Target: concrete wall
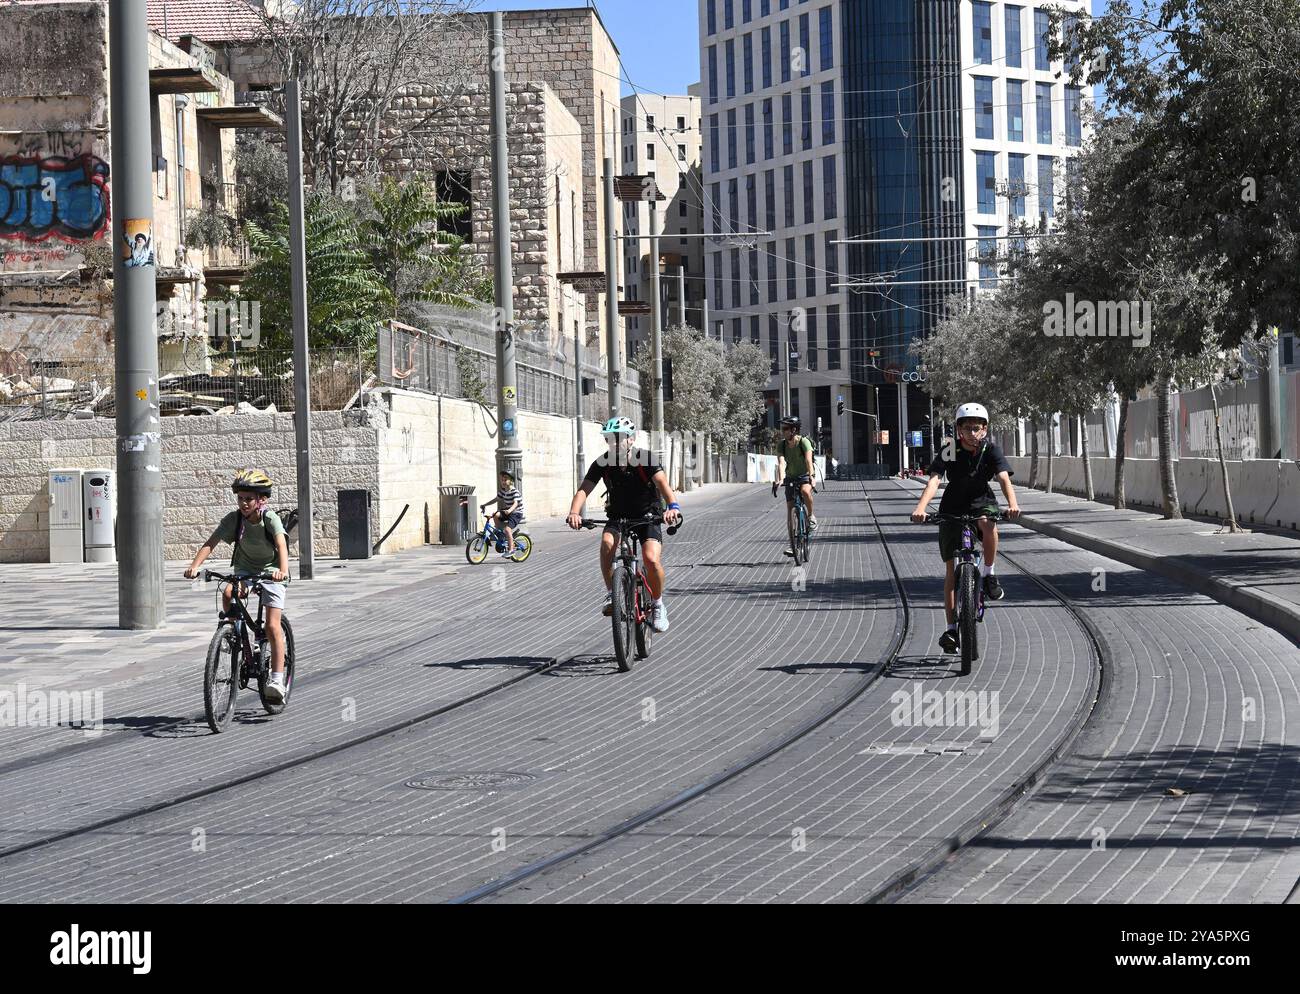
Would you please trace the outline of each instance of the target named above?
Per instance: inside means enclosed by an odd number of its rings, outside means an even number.
[[[1243,525],[1257,523],[1292,529],[1300,529],[1300,464],[1289,460],[1226,460],[1236,516]],[[1221,469],[1218,460],[1183,458],[1174,462],[1179,501],[1185,513],[1213,517],[1227,516]],[[1162,507],[1158,460],[1128,457],[1124,460],[1126,502],[1131,506]],[[1082,458],[1057,455],[1053,461],[1053,491],[1081,495],[1086,494]],[[1100,501],[1113,499],[1115,459],[1091,458],[1095,498]],[[1007,457],[1014,471],[1013,482],[1018,488],[1028,486],[1031,457]],[[1041,490],[1046,484],[1047,457],[1040,454],[1037,487]]]

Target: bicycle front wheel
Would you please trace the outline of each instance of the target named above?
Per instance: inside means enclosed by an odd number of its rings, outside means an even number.
[[[799,532],[799,514],[797,508],[788,510],[788,526],[790,542],[790,547],[793,553],[793,565],[797,567],[803,562],[803,546]]]
[[[613,640],[618,667],[621,672],[628,672],[632,669],[636,626],[634,592],[635,579],[626,566],[620,563],[614,567],[612,579],[613,606],[612,614]]]
[[[228,621],[220,624],[213,636],[208,649],[205,668],[204,687],[204,698],[206,719],[213,733],[220,733],[228,727],[233,717],[239,687],[240,649],[234,623]]]
[[[265,690],[270,674],[270,662],[268,658],[264,672],[259,676],[258,687],[263,707],[268,714],[276,715],[282,713],[288,705],[293,685],[295,666],[295,645],[292,627],[287,618],[282,616],[281,625],[285,642],[285,683],[284,698],[281,703],[272,703],[266,698]]]
[[[971,663],[978,658],[977,599],[976,585],[978,581],[978,572],[973,564],[966,563],[959,566],[958,588],[959,633],[961,653],[961,675],[968,675],[971,671]]]

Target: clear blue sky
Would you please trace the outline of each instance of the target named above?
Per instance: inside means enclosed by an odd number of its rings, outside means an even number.
[[[659,93],[685,94],[688,86],[699,80],[698,7],[696,0],[599,0],[595,5],[621,56],[626,72],[639,88]],[[481,11],[569,8],[589,6],[581,0],[486,0],[477,9]],[[623,95],[630,94],[630,89],[625,82],[622,89]]]

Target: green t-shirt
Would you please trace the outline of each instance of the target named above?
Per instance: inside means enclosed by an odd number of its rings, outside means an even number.
[[[800,437],[798,444],[792,452],[790,447],[783,438],[779,444],[778,452],[785,460],[785,478],[794,478],[810,474],[811,459],[813,448],[811,440],[806,437]]]
[[[239,511],[235,510],[226,515],[218,525],[215,535],[221,541],[235,543],[238,538],[238,545],[232,558],[232,570],[256,574],[278,567],[278,554],[275,540],[277,536],[286,534],[283,525],[276,512],[264,510],[260,522],[254,523],[243,519]],[[243,535],[239,538],[239,526],[243,522]]]

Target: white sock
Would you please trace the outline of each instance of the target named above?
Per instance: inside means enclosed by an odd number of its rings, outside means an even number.
[[[653,599],[653,606],[662,606],[663,602],[662,597]]]
[[[982,578],[986,577],[990,574],[991,570],[990,566],[986,564],[980,564],[980,574]]]

